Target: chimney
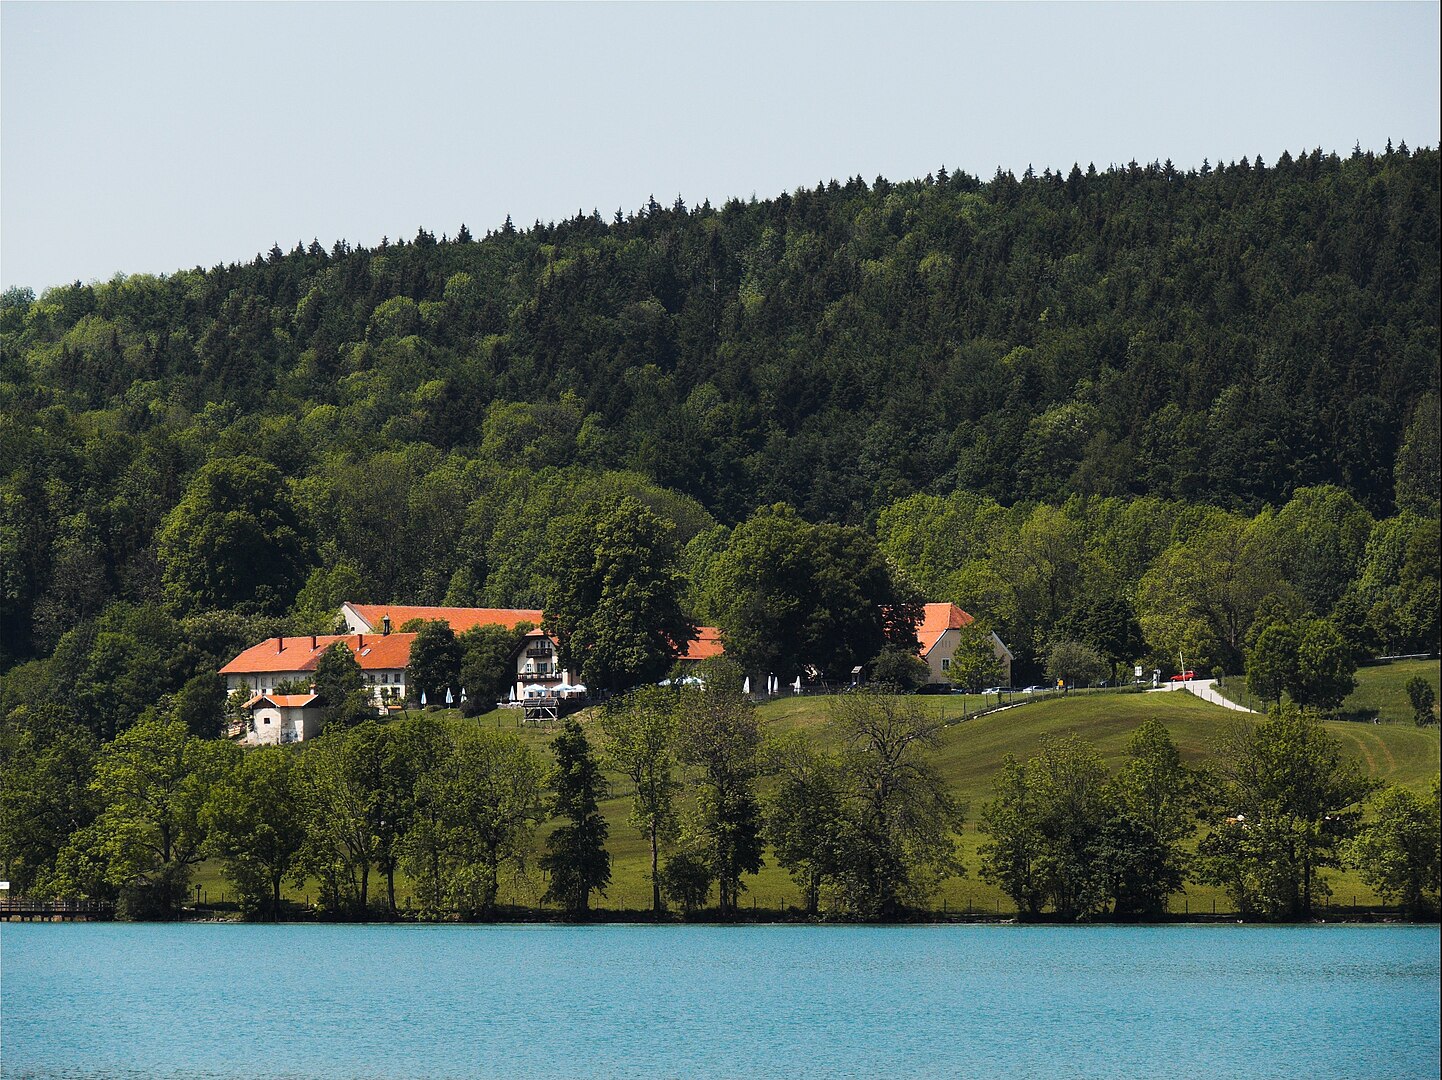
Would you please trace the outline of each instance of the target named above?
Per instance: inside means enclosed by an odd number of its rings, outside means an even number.
[[[317,635],[312,634],[311,637],[311,648],[313,652],[316,649],[318,644],[317,639]]]
[[[364,646],[364,637],[363,633],[357,633],[357,652],[361,651]]]
[[[284,636],[282,635],[277,638],[277,652],[283,652],[284,648]]]
[[[383,636],[387,636],[391,631],[391,622],[390,615],[384,615],[382,620]]]

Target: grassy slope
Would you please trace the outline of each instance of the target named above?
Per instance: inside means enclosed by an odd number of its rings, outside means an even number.
[[[1357,671],[1357,687],[1343,704],[1343,712],[1358,719],[1376,715],[1384,722],[1413,724],[1413,710],[1405,690],[1405,684],[1419,675],[1429,682],[1436,696],[1442,696],[1442,663],[1437,660],[1413,660],[1362,668]]]
[[[1350,719],[1368,720],[1375,716],[1385,723],[1413,724],[1413,711],[1404,686],[1412,678],[1420,675],[1430,683],[1435,693],[1442,698],[1442,663],[1437,660],[1408,660],[1361,668],[1356,673],[1357,688],[1343,703],[1342,714]],[[1224,692],[1235,701],[1253,708],[1265,708],[1245,690],[1245,676],[1235,675],[1227,678]]]
[[[1155,717],[1166,725],[1188,765],[1208,761],[1219,736],[1231,724],[1248,722],[1244,715],[1220,709],[1185,693],[1079,695],[1045,700],[962,722],[959,698],[918,697],[923,708],[954,721],[945,730],[935,762],[971,810],[960,842],[969,876],[948,882],[937,899],[949,909],[1011,910],[1008,901],[979,880],[975,822],[982,803],[991,795],[991,780],[1008,752],[1023,758],[1036,751],[1044,735],[1073,733],[1094,743],[1112,768],[1121,761],[1129,734],[1144,720]],[[1439,772],[1439,731],[1407,725],[1330,722],[1326,726],[1341,742],[1346,753],[1358,759],[1379,779],[1421,789]],[[599,906],[612,909],[642,909],[649,906],[648,850],[641,836],[626,822],[630,800],[619,782],[602,808],[609,823],[614,876],[608,896]],[[771,702],[759,710],[768,731],[802,731],[822,744],[832,742],[826,698],[795,698]],[[785,872],[770,865],[748,880],[749,895],[762,908],[796,904],[798,893]],[[514,711],[498,710],[473,722],[518,732],[545,754],[555,732],[518,726]],[[1348,871],[1332,874],[1336,902],[1378,903],[1377,898]],[[1193,911],[1227,910],[1226,898],[1215,890],[1189,885],[1185,901]],[[215,868],[208,865],[197,879],[215,896],[224,887]],[[521,903],[535,903],[533,889],[516,887],[508,898]],[[1368,679],[1358,692],[1384,681]],[[1385,681],[1401,685],[1411,674]],[[1175,910],[1182,910],[1184,898],[1176,898]]]

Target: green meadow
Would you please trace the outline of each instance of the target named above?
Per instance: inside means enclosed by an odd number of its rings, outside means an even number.
[[[1198,767],[1213,759],[1219,739],[1232,725],[1254,722],[1254,718],[1209,704],[1185,692],[1142,693],[1112,692],[1055,696],[976,716],[980,698],[959,696],[917,696],[920,706],[946,723],[934,762],[970,810],[960,841],[967,876],[946,881],[936,897],[937,911],[1010,913],[1010,901],[979,879],[977,847],[986,838],[975,830],[980,805],[990,797],[992,779],[1008,753],[1023,759],[1036,751],[1045,737],[1071,734],[1092,742],[1113,769],[1121,763],[1130,734],[1145,720],[1155,718],[1166,726],[1187,764]],[[1325,724],[1349,755],[1363,763],[1368,772],[1384,782],[1424,789],[1442,768],[1437,727],[1419,728],[1412,724],[1403,684],[1420,671],[1437,685],[1439,662],[1406,662],[1359,671],[1357,691],[1348,702],[1359,701],[1389,717],[1406,714],[1407,723],[1333,720]],[[601,805],[610,827],[613,878],[607,896],[595,905],[602,910],[639,911],[649,907],[649,851],[642,837],[628,822],[629,792],[613,777],[612,796]],[[798,732],[822,745],[836,745],[828,696],[777,699],[759,707],[764,730],[774,734]],[[749,890],[743,902],[762,910],[780,911],[799,903],[799,893],[786,873],[769,862],[760,873],[745,880]],[[522,725],[517,710],[497,710],[467,722],[517,732],[548,758],[555,730]],[[1377,906],[1381,901],[1349,871],[1332,871],[1333,906]],[[1193,884],[1172,903],[1176,912],[1208,913],[1229,911],[1229,902],[1221,891]],[[535,905],[544,887],[533,869],[532,876],[509,880],[503,899],[517,905]],[[226,888],[217,866],[207,863],[196,877],[203,895],[214,902]],[[310,893],[304,888],[288,892],[293,899],[304,901]],[[582,713],[583,726],[595,733],[595,719]],[[373,896],[383,891],[383,880],[372,877]],[[398,895],[404,904],[409,884],[398,883]]]

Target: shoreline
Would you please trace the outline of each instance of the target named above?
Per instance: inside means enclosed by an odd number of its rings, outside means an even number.
[[[885,920],[868,920],[764,914],[731,918],[652,918],[650,914],[604,913],[590,919],[542,918],[530,914],[484,919],[331,919],[311,917],[276,920],[250,920],[211,913],[203,915],[190,914],[175,920],[121,920],[102,918],[39,917],[0,919],[0,925],[19,923],[113,923],[160,926],[191,925],[409,927],[445,926],[458,927],[544,926],[573,927],[635,926],[736,928],[758,926],[850,927],[993,926],[1073,928],[1205,926],[1340,926],[1373,925],[1442,926],[1436,913],[1423,918],[1410,918],[1395,912],[1352,912],[1290,920],[1243,917],[1235,913],[1185,914],[1149,919],[1096,918],[1085,920],[1065,920],[1044,916],[1033,918],[982,913],[923,916]]]

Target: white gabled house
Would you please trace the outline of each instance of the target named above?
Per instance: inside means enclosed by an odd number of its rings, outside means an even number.
[[[929,603],[924,605],[923,619],[917,627],[918,653],[927,663],[931,671],[931,681],[935,683],[952,683],[950,674],[951,664],[959,639],[959,631],[974,621],[973,617],[953,603]],[[994,632],[990,636],[995,654],[1002,669],[1002,685],[1010,685],[1013,654]]]
[[[244,731],[244,741],[250,745],[284,745],[315,737],[319,732],[321,724],[321,711],[316,694],[261,694],[250,699],[245,707],[249,714]]]

